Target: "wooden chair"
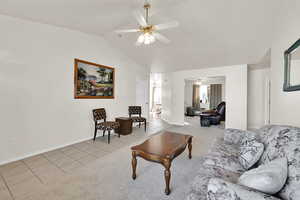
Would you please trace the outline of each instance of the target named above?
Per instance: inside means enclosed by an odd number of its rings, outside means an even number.
[[[108,131],[108,143],[110,143],[110,136],[111,130],[113,130],[118,129],[120,125],[119,124],[118,122],[110,121],[106,121],[106,112],[104,108],[98,108],[100,109],[95,109],[93,110],[93,114],[95,125],[94,138],[93,140],[95,141],[97,133],[97,130],[102,130],[103,132],[103,138],[104,136],[106,131]],[[120,134],[118,134],[118,137],[120,137]],[[102,120],[103,120],[103,122],[99,122]]]
[[[141,106],[129,106],[128,112],[129,110],[129,116],[133,121],[135,123],[139,123],[139,129],[141,125],[141,123],[144,123],[144,128],[146,132],[146,118],[142,117],[141,115],[142,113]],[[139,116],[136,116],[137,115]]]

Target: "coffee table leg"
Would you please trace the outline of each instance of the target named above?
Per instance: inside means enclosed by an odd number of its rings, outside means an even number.
[[[165,194],[168,195],[170,194],[170,187],[169,184],[170,186],[171,171],[170,173],[171,161],[169,159],[165,159],[167,160],[164,160],[163,164],[165,168],[164,174],[165,178],[166,186],[165,190]]]
[[[137,164],[136,153],[135,151],[132,151],[132,177],[134,181],[136,178],[136,168]]]
[[[188,142],[189,155],[189,159],[193,158],[192,157],[192,138],[190,138],[190,140]]]

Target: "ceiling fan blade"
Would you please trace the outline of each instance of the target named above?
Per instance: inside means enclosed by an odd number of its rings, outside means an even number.
[[[120,33],[127,33],[138,32],[141,30],[137,29],[126,29],[122,30],[117,30],[113,32]]]
[[[154,31],[153,35],[156,39],[166,44],[170,43],[171,41],[163,35],[159,33],[155,32]]]
[[[147,26],[147,23],[145,19],[142,14],[138,11],[134,11],[136,12],[133,12],[134,16],[140,25],[143,27]]]
[[[155,25],[154,28],[157,30],[162,30],[172,28],[178,27],[179,26],[179,22],[177,21],[172,21],[167,23]]]

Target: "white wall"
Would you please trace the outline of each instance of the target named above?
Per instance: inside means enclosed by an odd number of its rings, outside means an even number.
[[[234,128],[247,129],[247,65],[237,65],[239,66],[234,66],[211,68],[204,69],[183,71],[179,71],[168,74],[164,74],[165,81],[163,81],[163,93],[171,91],[168,96],[163,103],[163,113],[165,112],[163,118],[171,123],[175,124],[184,125],[184,80],[191,78],[207,77],[224,76],[226,80],[225,88],[226,92],[226,103],[227,108],[226,115],[226,128]]]
[[[271,89],[272,87],[271,96],[271,123],[276,124],[285,124],[289,125],[300,126],[300,117],[299,119],[300,108],[299,104],[300,100],[300,91],[288,92],[283,92],[284,68],[284,51],[287,49],[295,42],[299,39],[300,28],[299,24],[300,14],[300,0],[291,0],[289,1],[284,1],[282,7],[282,19],[278,21],[279,27],[273,32],[277,34],[274,39],[272,47],[271,66]]]
[[[247,99],[248,105],[248,127],[249,129],[254,128],[258,128],[264,125],[266,120],[267,113],[268,111],[266,107],[266,101],[267,101],[266,97],[268,92],[266,87],[266,83],[269,79],[270,68],[253,69],[249,68],[248,75],[248,101]]]
[[[162,89],[161,87],[162,93],[162,111],[161,118],[166,121],[169,122],[170,122],[172,113],[172,106],[173,102],[172,95],[172,88],[173,82],[172,73],[163,73],[161,74],[162,80]]]
[[[136,101],[136,79],[146,79],[148,75],[148,70],[138,65],[110,46],[102,38],[70,30],[47,25],[29,22],[4,16],[0,16],[1,33],[0,42],[0,92],[1,96],[0,105],[1,136],[0,143],[0,164],[78,141],[90,138],[93,134],[93,124],[91,112],[93,108],[106,107],[109,120],[117,116],[127,116],[128,105],[134,105]],[[78,58],[102,64],[115,67],[116,71],[115,90],[115,99],[111,100],[87,99],[78,100],[73,99],[73,58]]]
[[[144,76],[138,75],[137,75],[135,83],[136,95],[136,100],[134,105],[137,105],[142,107],[142,116],[148,119],[149,118],[149,114],[150,106],[149,107],[150,93],[150,77],[146,74],[142,75]],[[125,116],[128,115],[126,112]]]
[[[184,102],[184,108],[186,111],[186,107],[191,107],[193,102],[193,87],[194,81],[192,80],[185,80],[184,99],[185,97]]]

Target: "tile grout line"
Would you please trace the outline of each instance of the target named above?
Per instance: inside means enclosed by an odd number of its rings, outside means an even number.
[[[104,151],[108,155],[112,153],[117,149],[122,148],[128,145],[128,142],[136,142],[140,140],[145,137],[140,138],[135,135],[132,139],[124,141],[122,140],[118,141],[116,145],[113,149],[115,149],[111,151],[107,150],[104,145],[104,149],[99,148],[100,151],[100,149]],[[85,150],[78,147],[73,144],[72,145],[68,145],[82,153],[88,154],[87,155],[97,159],[102,157],[98,157],[90,151]],[[43,153],[44,154],[40,154],[43,158],[47,160],[47,161],[65,174],[68,174],[69,172],[65,170],[57,164],[51,160]],[[31,172],[39,181],[40,182],[45,185],[44,181],[34,172],[33,168],[27,163],[23,160],[20,160]],[[2,179],[6,188],[9,193],[11,198],[14,200],[16,199],[13,194],[10,187],[8,186],[7,182],[3,176],[3,175],[0,170],[0,179]],[[80,158],[76,159],[67,154],[63,151],[56,149],[61,153],[72,160],[82,165],[84,165],[81,161],[80,163]],[[159,126],[159,131],[155,131],[155,132],[159,132],[164,128],[160,127]],[[87,142],[87,146],[91,146],[92,144]],[[94,145],[95,149],[97,149],[97,145],[98,144]],[[149,133],[146,133],[146,135],[142,135],[147,137]],[[83,142],[86,142],[90,140],[87,140]]]
[[[71,147],[83,153],[86,153],[92,156],[98,158],[89,152],[85,150],[83,150],[73,145],[79,144],[77,143],[75,144],[69,145],[69,147]],[[74,161],[78,161],[78,160],[71,157],[63,151],[59,149],[55,149],[57,150],[61,151],[59,152],[65,155],[69,158],[73,159]],[[43,157],[50,162],[50,163],[55,164],[55,163],[48,159],[44,154],[47,153],[46,151],[45,153],[39,154],[39,155]],[[127,145],[127,142],[125,141],[119,141],[120,145],[121,143],[122,145],[121,147],[125,147],[123,145]],[[109,150],[101,149],[107,153],[111,153],[114,151],[107,151]],[[23,162],[30,170],[31,168],[23,161],[24,159],[22,160],[17,160]],[[143,138],[136,138],[134,137],[135,140],[132,142],[135,142]],[[162,126],[159,130],[160,131],[156,131],[154,132],[159,132],[163,130]],[[85,142],[90,141],[88,140],[84,140],[86,141],[82,141]],[[150,134],[148,133],[145,135],[148,136],[147,134]],[[59,168],[59,166],[55,165],[56,166]],[[113,145],[114,144],[110,145],[113,146]],[[68,147],[67,145],[66,147]],[[50,150],[49,152],[51,152]]]
[[[73,146],[74,145],[75,145],[74,143],[73,145],[68,145],[71,147],[81,152],[81,153],[85,153],[89,155],[90,156],[94,157],[95,159],[99,158],[89,152],[82,150],[77,147]],[[69,155],[58,149],[57,149],[58,151],[70,159],[74,162],[74,161],[82,166],[84,166],[83,162],[82,164],[78,159],[75,159],[69,156]],[[44,159],[47,159],[50,163],[54,165],[65,173],[69,174],[68,173],[68,172],[63,169],[59,166],[57,165],[46,157],[45,155],[42,156],[46,158]],[[110,152],[104,151],[107,153],[112,153]],[[83,142],[89,141],[90,140],[87,140]]]
[[[81,151],[82,153],[86,153],[93,156],[93,154],[92,154],[87,151],[81,149],[75,146],[76,144],[80,144],[78,143],[70,145],[71,146],[77,150]],[[81,142],[79,143],[84,143],[88,141],[91,141],[89,140],[91,139],[87,140]],[[111,152],[108,152],[104,150],[105,152],[109,153]]]
[[[24,160],[21,160],[22,163],[23,161],[23,163],[31,172],[41,183],[45,185],[45,184],[42,180],[31,168]]]
[[[76,149],[91,156],[97,159],[100,158],[102,157],[98,157],[91,153],[87,151],[79,149],[78,147],[73,147]],[[112,151],[107,151],[103,150],[106,154],[102,156],[108,155],[112,153]],[[79,162],[81,161],[76,160]]]
[[[93,157],[93,158],[97,159],[100,158],[91,153],[87,151],[81,149],[75,146],[75,144],[69,146],[77,150],[82,153],[84,153],[88,155]],[[86,164],[84,164],[79,161],[81,159],[75,159],[73,158],[69,155],[60,150],[62,154],[63,154],[67,157],[73,160],[74,161],[75,161],[81,165],[83,166]],[[106,155],[110,154],[111,152],[112,154],[112,151],[108,151],[102,150],[107,153]],[[85,142],[90,140],[85,140],[87,141],[82,141]]]
[[[69,174],[69,173],[59,166],[54,162],[47,158],[48,157],[43,154],[41,154],[42,156],[52,164],[58,168],[62,171],[67,174]],[[74,143],[73,145],[68,145],[79,151],[82,153],[84,153],[88,154],[88,155],[93,157],[97,159],[97,158],[99,158],[94,155],[86,151],[82,150],[77,147],[73,146],[74,145],[75,145]],[[69,158],[73,161],[74,161],[79,164],[83,166],[85,165],[82,163],[77,159],[75,159],[71,157],[59,149],[57,149],[58,151],[64,155]],[[107,153],[112,153],[110,152],[104,151]],[[90,140],[87,140],[83,142],[89,141]]]
[[[62,151],[60,149],[60,152],[70,159],[74,162],[74,161],[80,164],[80,165],[84,165],[78,161],[78,160],[71,157]],[[70,147],[71,145],[74,149],[75,147],[74,148],[71,144]],[[83,153],[83,152],[82,151],[82,153]]]
[[[9,193],[13,200],[15,200],[15,198],[13,194],[6,181],[1,173],[0,172],[0,177],[3,181]]]
[[[74,146],[73,148],[77,149],[77,150],[82,152],[83,153],[89,154],[88,155],[93,157],[97,159],[98,157],[95,156],[89,152],[82,150],[77,147]],[[80,162],[77,160],[76,160],[76,161]]]
[[[76,149],[84,153],[86,153],[93,156],[97,158],[97,157],[92,154],[89,152],[85,150],[81,150],[81,149],[77,147],[73,147]],[[109,154],[109,153],[113,153],[111,151],[107,151],[102,149],[103,151]],[[86,142],[90,140],[85,140],[87,141],[83,141]],[[90,145],[90,144],[89,143],[89,145]],[[100,150],[101,150],[101,149],[100,148]]]
[[[97,157],[93,154],[92,154],[89,152],[85,150],[83,150],[75,146],[71,145],[71,146],[77,150],[81,151],[83,153],[87,153],[87,154],[92,156],[96,158],[100,158],[98,157]],[[106,155],[113,153],[113,151],[110,151],[103,149],[102,150],[107,153]],[[122,143],[121,148],[122,148],[126,146],[128,144],[126,143],[120,142],[121,145]],[[89,141],[90,140],[87,140],[83,142]],[[136,142],[136,140],[133,141]]]
[[[67,174],[67,172],[60,167],[55,163],[50,160],[44,155],[42,154],[43,157],[47,160],[53,165],[63,172],[63,173]]]

